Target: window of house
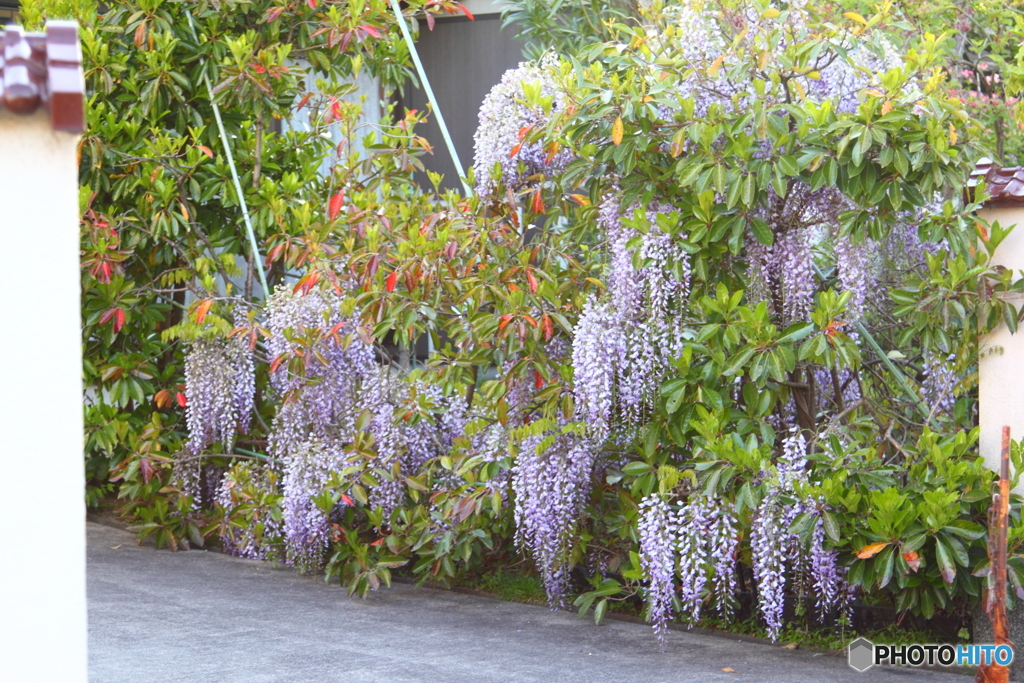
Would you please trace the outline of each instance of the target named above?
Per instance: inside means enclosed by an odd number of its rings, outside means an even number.
[[[0,26],[15,23],[18,11],[18,2],[15,0],[0,0]]]

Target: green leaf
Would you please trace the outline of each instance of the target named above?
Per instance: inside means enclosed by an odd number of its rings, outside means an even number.
[[[839,544],[841,539],[840,536],[839,524],[832,513],[826,510],[822,513],[822,517],[824,528],[829,539],[834,543]]]
[[[956,567],[953,558],[953,553],[944,543],[940,537],[935,536],[936,554],[936,558],[942,577],[946,584],[952,584],[956,576]]]
[[[607,607],[608,603],[608,599],[604,598],[598,602],[597,606],[594,612],[594,621],[596,625],[600,625],[604,617]]]
[[[756,240],[760,243],[766,246],[771,246],[774,242],[774,234],[767,223],[758,219],[752,219],[749,224],[752,232]]]
[[[814,329],[814,325],[809,322],[795,323],[786,328],[786,329],[776,342],[778,343],[791,343],[805,338],[811,334]]]

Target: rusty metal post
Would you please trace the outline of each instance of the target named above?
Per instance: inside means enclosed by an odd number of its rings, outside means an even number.
[[[989,541],[990,575],[993,579],[992,586],[987,595],[986,611],[992,624],[996,645],[1014,645],[1010,639],[1006,610],[1007,568],[1007,545],[1010,487],[1009,463],[1010,459],[1010,426],[1004,426],[1002,433],[1000,476],[998,484],[998,493],[994,495],[992,505],[989,512]],[[1009,683],[1009,669],[1005,666],[990,662],[980,666],[975,679],[979,683]]]

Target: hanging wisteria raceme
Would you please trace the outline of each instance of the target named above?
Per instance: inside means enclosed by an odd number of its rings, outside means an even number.
[[[651,228],[645,233],[626,224],[619,212],[619,203],[616,195],[608,195],[601,204],[599,224],[608,234],[609,254],[608,280],[609,296],[606,302],[589,301],[574,331],[573,348],[574,384],[581,418],[591,427],[597,440],[608,438],[617,417],[624,425],[637,426],[652,412],[656,392],[671,363],[681,352],[683,345],[681,317],[685,311],[690,282],[689,256],[676,240],[659,226],[658,217],[672,213],[670,207],[657,206],[645,213]]]
[[[607,236],[609,262],[607,280],[610,301],[621,317],[628,319],[633,319],[641,315],[644,303],[644,284],[633,266],[633,252],[628,245],[631,240],[638,235],[638,231],[623,224],[618,193],[613,192],[606,195],[599,208],[598,226]]]
[[[815,595],[819,615],[822,619],[838,599],[847,594],[845,579],[840,575],[836,551],[826,549],[822,502],[799,498],[798,484],[807,480],[806,465],[806,440],[797,432],[783,440],[783,452],[776,466],[776,478],[759,505],[752,524],[750,542],[759,608],[772,640],[777,640],[782,628],[787,585],[807,581],[809,592]],[[806,515],[811,525],[810,541],[806,546],[798,534],[790,529],[801,515]]]
[[[837,553],[825,548],[825,530],[824,521],[819,507],[813,507],[810,512],[814,519],[809,552],[810,575],[812,580],[819,620],[824,620],[830,610],[835,604],[845,587],[839,573]]]
[[[516,543],[533,556],[540,572],[549,603],[553,607],[562,607],[567,592],[570,568],[568,556],[584,503],[591,490],[597,451],[590,438],[571,431],[565,434],[559,425],[547,433],[528,437],[522,440],[512,473],[512,485],[515,497]]]
[[[736,565],[739,548],[739,539],[738,522],[732,509],[723,500],[717,505],[711,506],[709,511],[713,518],[711,532],[708,537],[712,570],[711,594],[714,600],[714,608],[725,621],[731,621],[737,606],[737,576]]]
[[[691,626],[699,622],[705,601],[710,601],[718,613],[727,620],[732,617],[736,606],[736,556],[739,542],[737,530],[738,522],[730,506],[723,501],[694,496],[674,513],[658,494],[652,494],[643,500],[640,527],[640,560],[646,575],[648,612],[659,638],[663,638],[668,622],[673,616],[673,597],[678,577],[680,603],[682,608],[681,619]]]
[[[305,295],[294,294],[288,287],[280,287],[268,301],[266,327],[272,335],[267,341],[268,356],[275,361],[301,352],[305,361],[303,373],[292,373],[287,362],[282,361],[271,375],[271,384],[284,400],[269,437],[272,455],[283,460],[311,438],[351,438],[357,417],[363,405],[359,399],[360,391],[380,372],[373,349],[355,333],[356,319],[342,319],[340,312],[342,298],[329,290],[315,290]]]
[[[788,525],[784,526],[786,515],[777,495],[768,494],[762,501],[752,522],[750,541],[754,578],[756,583],[759,609],[768,629],[768,635],[773,640],[777,639],[782,627],[785,591],[785,570],[786,560],[785,551],[788,539]]]
[[[955,353],[944,357],[940,354],[932,352],[924,357],[924,380],[921,385],[923,397],[933,414],[951,414],[955,403],[954,389],[957,384],[957,376],[954,368],[956,359]]]
[[[315,571],[323,566],[330,539],[329,512],[323,509],[314,502],[313,497],[322,493],[332,473],[337,472],[344,468],[346,460],[344,444],[337,441],[309,440],[290,454],[286,461],[283,483],[283,521],[288,563],[305,572]]]
[[[855,245],[848,236],[835,236],[834,241],[840,289],[851,293],[847,306],[847,319],[851,321],[861,321],[864,317],[866,304],[869,300],[869,293],[874,290],[875,282],[871,261],[874,244],[867,239]],[[850,335],[857,334],[851,330]]]
[[[616,377],[616,360],[626,355],[628,349],[626,336],[611,304],[589,300],[586,304],[574,331],[572,360],[574,375],[574,390],[577,401],[577,417],[586,423],[597,441],[602,441],[608,437],[611,427]]]
[[[641,503],[641,517],[638,524],[641,566],[646,576],[646,597],[648,605],[648,619],[652,622],[656,635],[663,644],[673,612],[673,597],[675,590],[675,578],[676,556],[678,540],[673,512],[658,494],[650,494]]]
[[[697,623],[700,619],[709,568],[707,563],[713,517],[710,507],[702,498],[693,498],[678,511],[678,571],[680,582],[680,600],[682,608],[682,618],[690,625]]]
[[[786,324],[808,320],[813,307],[815,288],[813,268],[813,255],[807,233],[802,230],[792,230],[778,238],[775,246],[778,270],[782,285],[783,306],[782,315]]]
[[[490,196],[497,188],[497,178],[493,177],[494,166],[501,167],[501,181],[514,192],[526,188],[532,175],[553,173],[565,167],[573,157],[568,150],[558,148],[556,143],[528,142],[523,139],[528,131],[545,127],[552,115],[565,107],[564,96],[553,80],[552,72],[558,61],[552,54],[535,63],[522,63],[516,68],[506,72],[499,83],[493,87],[484,100],[479,113],[479,124],[474,135],[474,165],[477,181],[477,192],[482,196]],[[528,105],[526,92],[528,88],[537,90],[542,98],[549,98],[552,103],[548,112],[541,106]]]
[[[252,356],[244,342],[238,339],[200,339],[190,345],[185,357],[186,407],[186,419],[189,431],[188,450],[193,454],[199,454],[209,445],[218,441],[222,442],[227,453],[232,449],[236,433],[246,431],[253,411],[255,391],[255,372]]]

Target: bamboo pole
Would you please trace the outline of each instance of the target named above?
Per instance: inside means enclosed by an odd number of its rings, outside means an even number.
[[[262,260],[252,224],[247,204],[234,161],[228,137],[224,128],[219,107],[215,100],[215,94],[208,74],[204,69],[203,76],[204,82],[207,88],[213,109],[214,117],[218,128],[219,134],[232,177],[233,183],[241,209],[249,243],[252,253],[252,261],[256,268],[263,291],[264,300],[270,296]],[[198,46],[199,41],[190,10],[186,10],[186,14],[192,34]]]

